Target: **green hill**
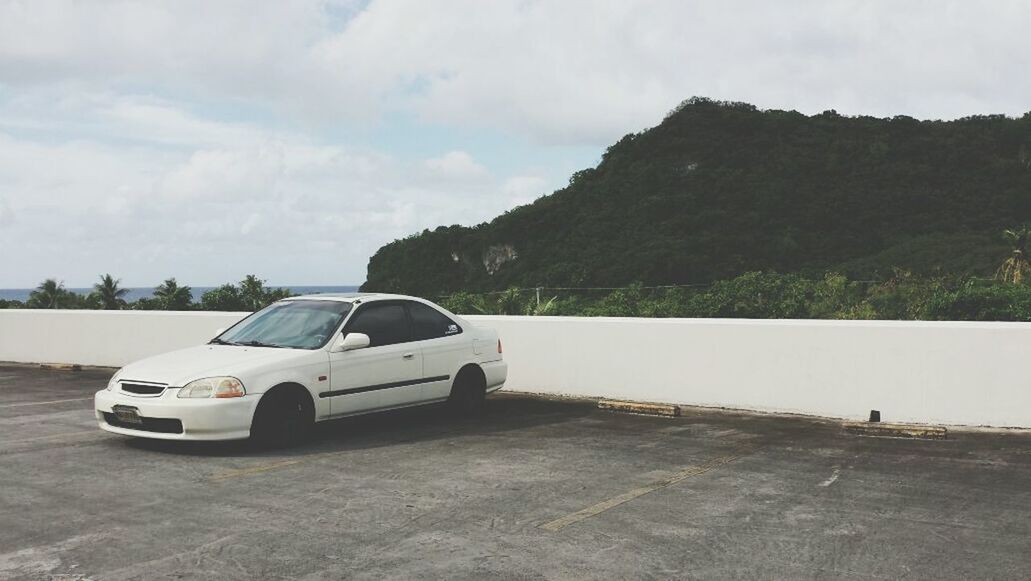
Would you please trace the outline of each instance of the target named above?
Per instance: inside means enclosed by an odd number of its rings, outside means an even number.
[[[816,276],[832,270],[854,278],[886,278],[895,266],[919,274],[989,275],[1009,253],[998,232],[1031,219],[1031,113],[1015,119],[999,115],[977,116],[951,121],[923,121],[901,116],[888,119],[840,116],[831,110],[811,117],[793,111],[759,110],[750,105],[693,98],[674,110],[655,128],[626,136],[608,149],[597,167],[575,173],[566,187],[476,227],[444,226],[385,245],[370,260],[365,289],[432,296],[450,292],[494,290],[515,286],[618,286],[637,281],[646,284],[706,283],[760,270]]]

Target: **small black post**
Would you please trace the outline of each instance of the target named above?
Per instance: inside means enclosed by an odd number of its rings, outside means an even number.
[[[869,422],[880,422],[880,411],[876,410],[870,410]]]

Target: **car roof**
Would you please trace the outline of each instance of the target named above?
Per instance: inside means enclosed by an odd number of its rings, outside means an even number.
[[[320,300],[346,302],[354,304],[385,300],[409,300],[429,305],[447,314],[455,320],[464,325],[470,324],[466,319],[428,300],[419,297],[397,294],[354,292],[350,293],[325,293],[295,296],[284,299],[282,301],[303,300]]]
[[[283,300],[328,300],[354,303],[394,299],[416,300],[414,301],[424,302],[423,299],[411,296],[383,293],[352,292],[350,293],[324,293],[305,295],[290,297]]]

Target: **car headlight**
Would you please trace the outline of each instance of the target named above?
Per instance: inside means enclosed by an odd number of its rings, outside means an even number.
[[[122,373],[122,368],[119,368],[111,378],[108,383],[105,389],[110,391],[114,390],[120,377]]]
[[[220,376],[200,379],[190,382],[179,390],[177,397],[182,398],[232,398],[244,396],[246,392],[241,381],[237,378]]]

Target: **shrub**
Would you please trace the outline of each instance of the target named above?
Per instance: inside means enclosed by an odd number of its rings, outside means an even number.
[[[979,284],[975,282],[967,282],[954,291],[939,289],[930,299],[927,309],[927,318],[935,320],[1009,321],[1031,321],[1031,286],[1011,284]]]

